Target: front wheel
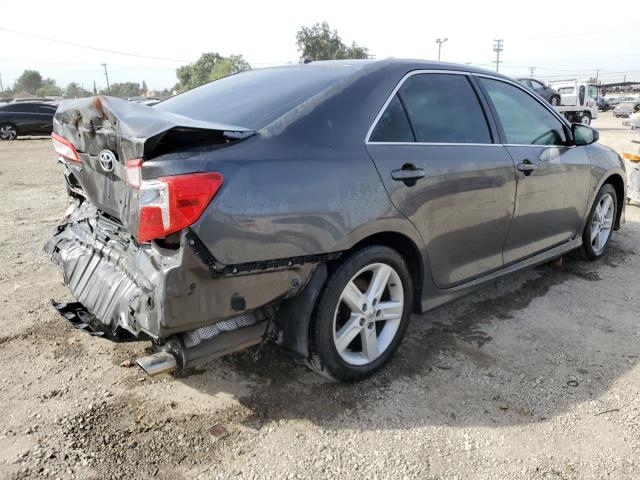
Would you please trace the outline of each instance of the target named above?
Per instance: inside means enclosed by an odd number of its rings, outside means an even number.
[[[590,113],[586,112],[585,112],[581,115],[580,119],[580,123],[586,125],[590,125],[592,117],[591,117]]]
[[[554,95],[550,98],[550,104],[555,107],[556,105],[557,107],[560,103],[560,99],[558,96]]]
[[[604,253],[609,243],[617,214],[617,193],[611,184],[604,184],[597,195],[591,210],[582,236],[583,244],[580,252],[583,259],[592,261],[601,257]]]
[[[17,128],[11,124],[0,124],[0,140],[15,140],[18,136]]]
[[[366,378],[381,368],[390,359],[405,333],[409,321],[413,296],[412,281],[403,257],[392,249],[382,246],[371,246],[357,252],[346,259],[329,277],[315,307],[310,328],[311,368],[334,381],[351,382]]]

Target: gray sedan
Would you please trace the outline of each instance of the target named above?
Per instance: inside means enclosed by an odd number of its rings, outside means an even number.
[[[530,78],[519,78],[518,82],[535,92],[543,98],[552,105],[556,106],[560,105],[561,101],[561,96],[557,91],[538,80]]]
[[[622,224],[626,177],[621,157],[599,143],[596,129],[568,122],[536,94],[508,77],[463,65],[394,59],[377,61],[333,61],[247,71],[212,82],[149,107],[108,97],[63,102],[55,115],[53,144],[62,162],[71,202],[65,217],[46,244],[46,251],[60,268],[76,302],[55,303],[56,308],[79,329],[114,340],[149,339],[156,352],[137,361],[148,374],[185,369],[209,359],[265,341],[275,341],[320,374],[337,381],[355,381],[371,375],[389,361],[405,333],[412,313],[424,313],[497,279],[576,251],[587,261],[602,258],[613,233]]]

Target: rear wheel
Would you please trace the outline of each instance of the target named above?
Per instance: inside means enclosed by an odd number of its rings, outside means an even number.
[[[14,140],[18,137],[18,133],[17,129],[14,125],[7,123],[0,125],[0,140]]]
[[[609,243],[613,229],[617,213],[617,197],[616,192],[613,186],[609,184],[605,184],[600,190],[597,195],[591,210],[582,236],[583,242],[581,249],[581,256],[587,260],[595,260],[601,257],[604,253]]]
[[[364,379],[378,370],[390,359],[406,331],[411,311],[413,286],[407,267],[402,256],[392,249],[382,246],[372,246],[359,251],[347,258],[332,274],[327,281],[314,310],[310,331],[311,367],[319,373],[335,381],[350,382]]]
[[[580,118],[580,123],[586,125],[590,125],[591,121],[592,118],[590,113],[588,112],[583,112]]]

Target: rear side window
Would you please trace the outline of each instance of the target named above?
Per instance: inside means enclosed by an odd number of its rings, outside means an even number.
[[[495,108],[505,133],[507,143],[526,145],[563,145],[567,142],[563,124],[553,114],[527,93],[516,87],[505,82],[484,78],[480,78],[481,82],[484,86]]]
[[[484,113],[477,97],[469,81],[465,75],[446,74],[417,74],[408,78],[401,88],[399,92],[407,111],[417,142],[434,143],[492,143],[491,135]]]
[[[259,130],[341,79],[353,73],[361,67],[354,65],[330,66],[315,66],[311,64],[305,65],[252,70],[228,76],[168,99],[152,107],[182,115],[194,119],[231,125]]]
[[[397,95],[395,95],[380,118],[375,128],[370,137],[369,141],[374,142],[414,142],[414,138],[412,132],[405,110]]]

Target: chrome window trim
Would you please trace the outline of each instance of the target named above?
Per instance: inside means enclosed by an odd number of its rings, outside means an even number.
[[[449,143],[427,142],[367,142],[367,145],[397,145],[420,146],[472,146],[495,147],[499,147],[504,146],[498,143]]]
[[[458,146],[462,145],[473,146],[493,146],[516,147],[559,148],[560,147],[567,148],[567,145],[547,145],[525,144],[481,143],[449,143],[427,142],[373,142],[369,140],[372,133],[384,112],[394,97],[407,79],[414,75],[423,74],[431,74],[435,73],[461,75],[479,77],[483,77],[503,82],[514,86],[524,92],[558,119],[565,126],[570,126],[565,118],[548,105],[546,105],[537,98],[525,87],[516,81],[487,73],[481,73],[458,70],[420,69],[408,72],[403,76],[394,88],[374,119],[369,129],[365,138],[365,145],[416,145],[447,146]]]

